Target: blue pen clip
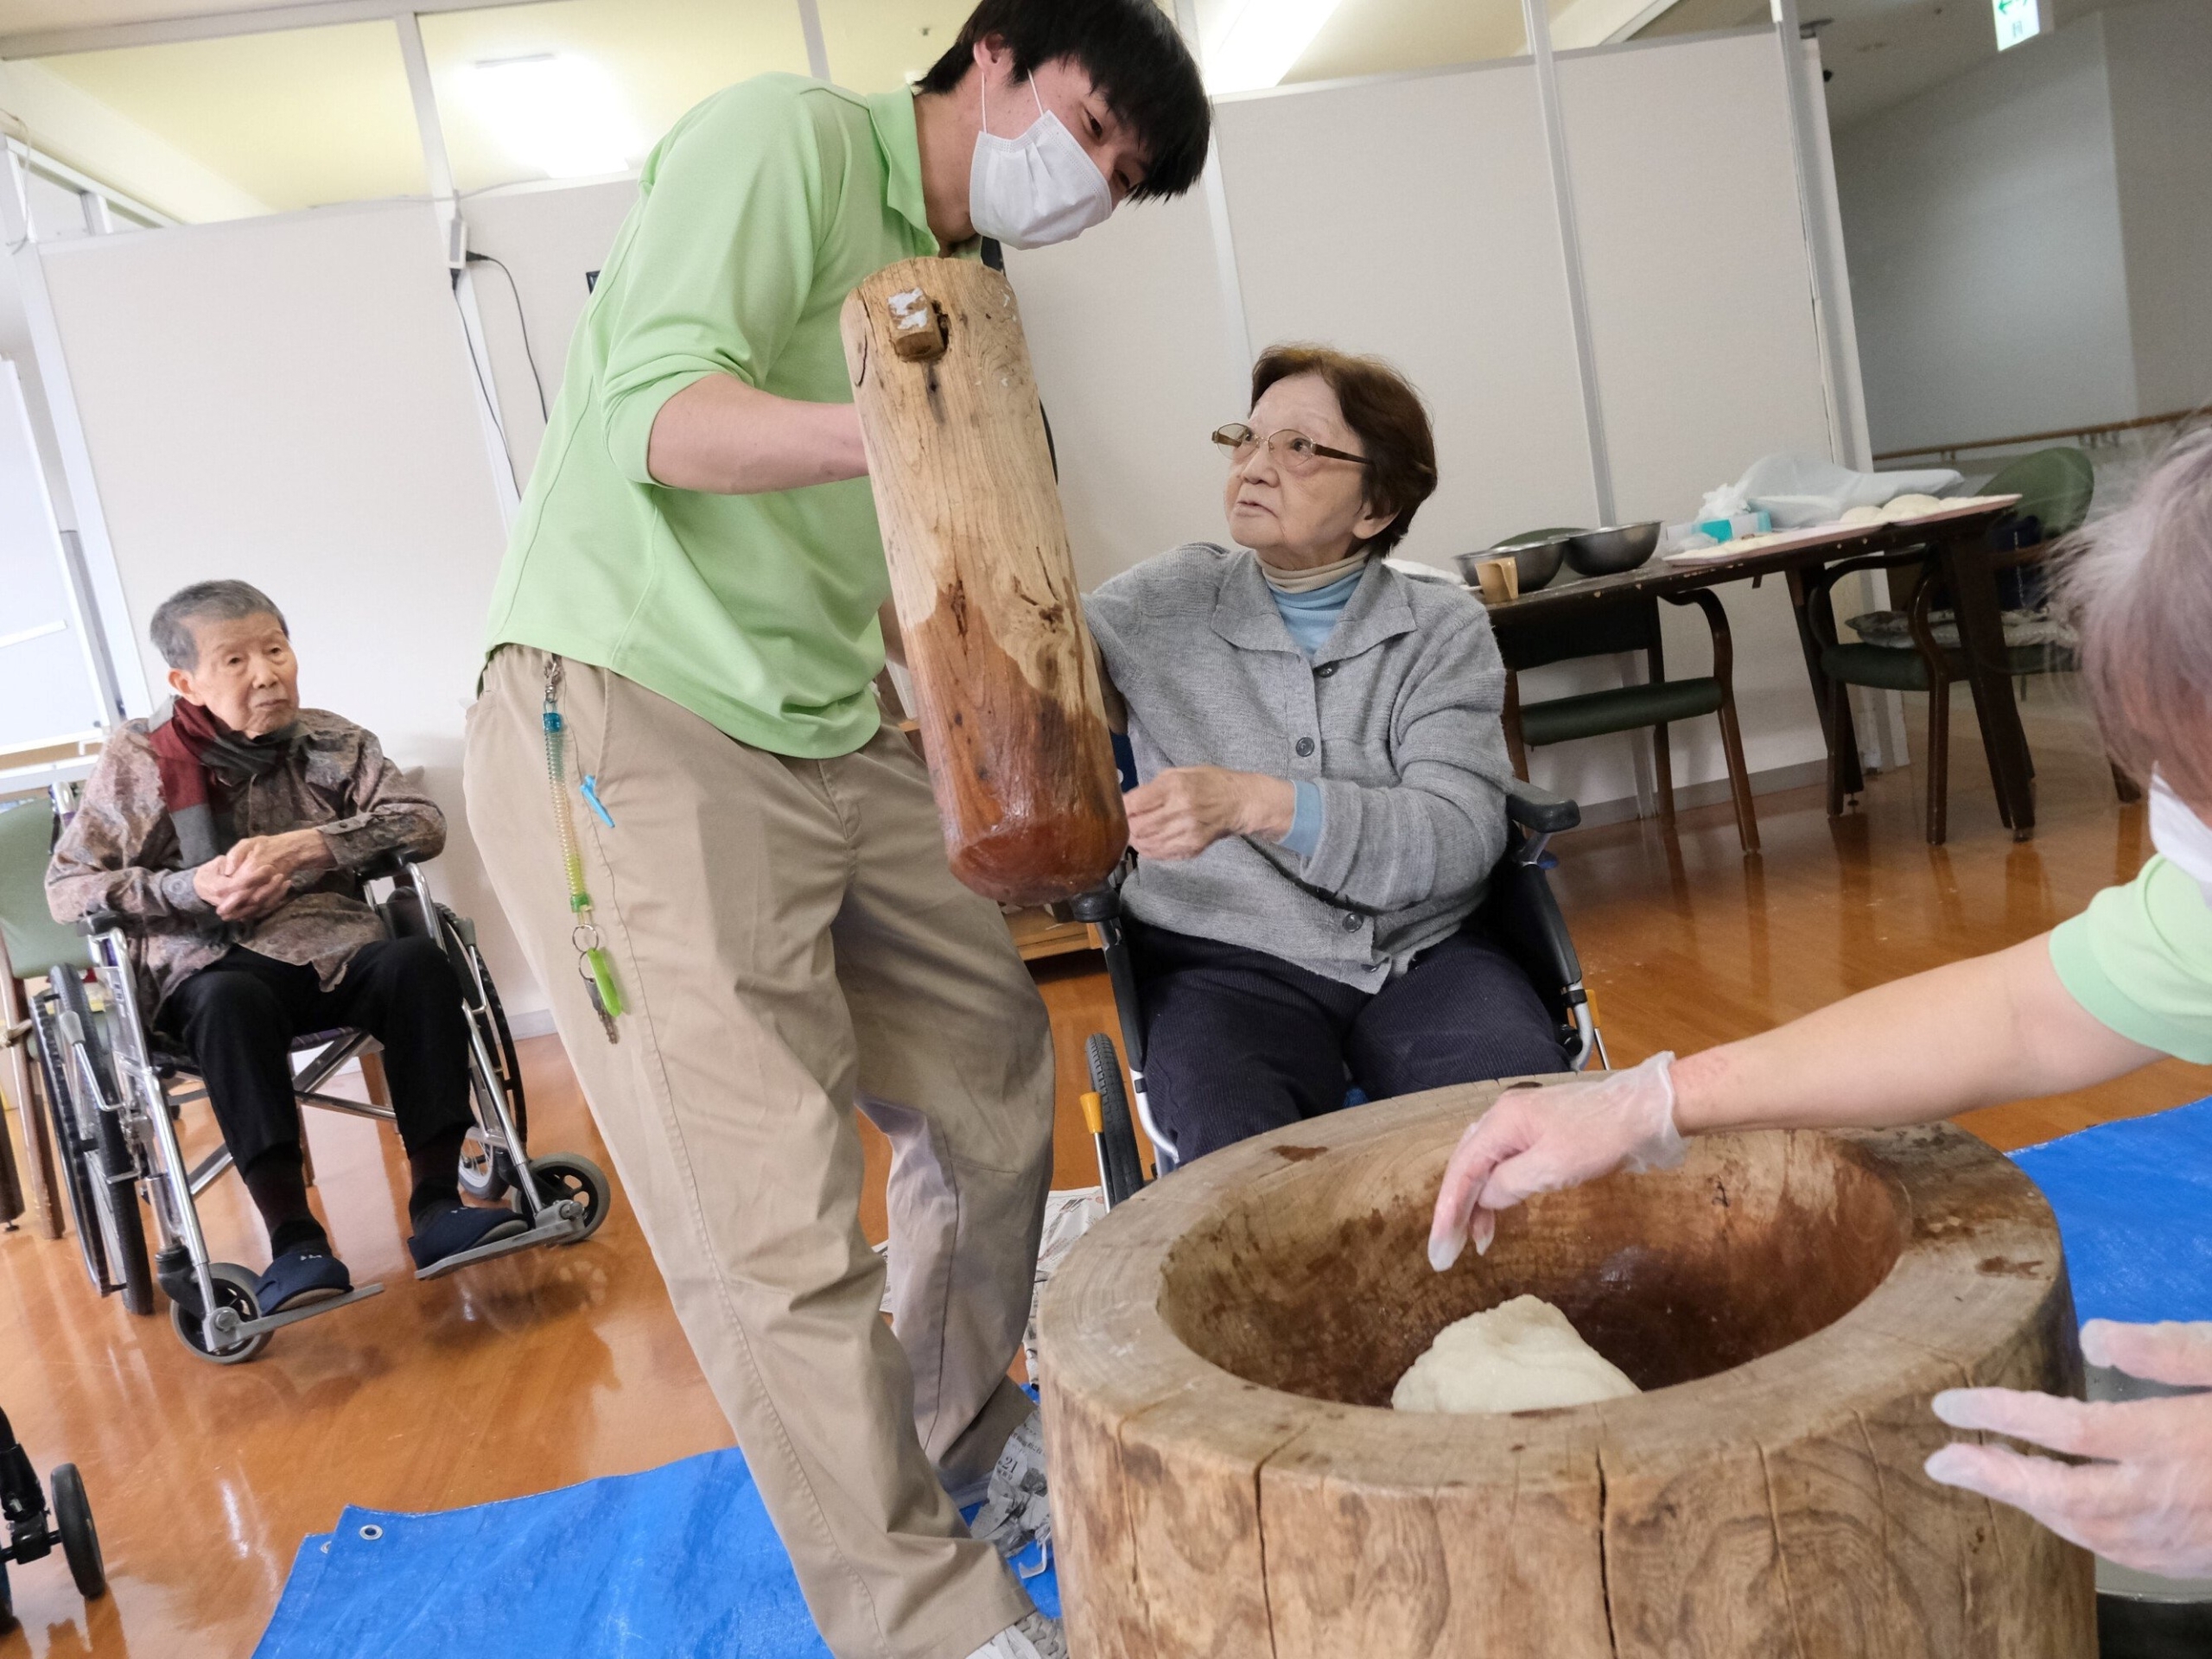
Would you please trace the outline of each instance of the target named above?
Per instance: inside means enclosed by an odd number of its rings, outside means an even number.
[[[600,798],[596,788],[595,775],[586,774],[580,786],[580,792],[594,813],[607,828],[615,828],[615,822]]]

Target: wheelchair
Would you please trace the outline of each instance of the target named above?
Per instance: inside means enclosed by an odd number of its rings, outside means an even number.
[[[56,1147],[87,1271],[100,1294],[119,1294],[130,1313],[150,1315],[156,1282],[168,1294],[175,1333],[197,1355],[228,1365],[256,1358],[276,1329],[380,1294],[380,1283],[266,1316],[255,1302],[257,1275],[238,1264],[211,1259],[194,1202],[232,1163],[226,1145],[188,1166],[176,1130],[184,1104],[207,1093],[190,1058],[155,1031],[143,1014],[122,918],[103,911],[79,920],[101,1005],[96,1008],[81,970],[57,967],[31,1007]],[[463,1142],[459,1174],[462,1192],[482,1201],[505,1199],[530,1224],[527,1232],[446,1258],[416,1276],[431,1279],[476,1262],[537,1246],[579,1244],[600,1228],[612,1203],[607,1176],[589,1160],[575,1154],[527,1155],[527,1109],[514,1042],[469,921],[435,900],[425,873],[415,861],[393,855],[359,874],[391,936],[435,938],[457,973],[468,1027],[473,1128]],[[388,1122],[392,1108],[324,1093],[322,1085],[346,1064],[375,1049],[368,1032],[342,1027],[294,1039],[294,1090],[302,1105]],[[154,1218],[155,1246],[150,1265],[138,1194]]]
[[[1507,781],[1508,844],[1491,875],[1480,917],[1530,980],[1555,1020],[1573,1071],[1609,1064],[1585,986],[1580,960],[1548,878],[1557,860],[1545,850],[1549,838],[1580,823],[1579,803],[1514,778]],[[1132,1196],[1147,1183],[1137,1138],[1140,1130],[1152,1148],[1158,1174],[1171,1173],[1179,1162],[1173,1142],[1152,1115],[1145,1087],[1145,1046],[1135,971],[1122,925],[1118,880],[1071,900],[1072,915],[1092,927],[1104,957],[1128,1066],[1128,1087],[1111,1035],[1094,1033],[1085,1043],[1091,1090],[1082,1097],[1087,1127],[1096,1143],[1102,1184],[1109,1208]]]
[[[16,1441],[4,1412],[0,1412],[0,1632],[15,1624],[7,1567],[26,1565],[48,1556],[58,1545],[79,1592],[88,1600],[101,1597],[107,1587],[103,1556],[82,1478],[73,1463],[57,1465],[51,1475],[52,1506],[24,1448]]]

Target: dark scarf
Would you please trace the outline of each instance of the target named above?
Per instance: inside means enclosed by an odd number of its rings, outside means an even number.
[[[230,810],[235,791],[276,769],[296,750],[303,734],[296,721],[261,737],[251,738],[236,732],[204,706],[178,696],[151,728],[149,741],[157,762],[162,798],[176,831],[183,868],[195,868],[228,850],[237,839]]]

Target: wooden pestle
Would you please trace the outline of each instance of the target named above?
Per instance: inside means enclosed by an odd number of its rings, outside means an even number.
[[[1099,886],[1122,855],[1128,836],[1092,643],[1085,627],[1038,397],[1013,292],[1002,274],[972,261],[921,257],[888,266],[861,283],[844,303],[842,334],[929,769],[952,870],[967,887],[1003,903],[1034,904],[1065,899]]]

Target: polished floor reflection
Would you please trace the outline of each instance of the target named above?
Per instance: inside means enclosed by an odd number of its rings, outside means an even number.
[[[584,1247],[513,1258],[427,1285],[405,1271],[397,1148],[361,1123],[316,1115],[312,1126],[321,1205],[358,1279],[382,1278],[384,1296],[279,1333],[259,1361],[225,1370],[188,1355],[161,1319],[138,1320],[90,1294],[73,1240],[0,1236],[0,1400],[42,1473],[63,1460],[79,1464],[103,1533],[114,1590],[100,1603],[79,1600],[58,1559],[12,1573],[22,1628],[0,1634],[0,1655],[220,1658],[251,1651],[303,1534],[327,1528],[344,1503],[426,1510],[515,1496],[728,1444],[728,1432],[690,1357],[626,1205]],[[2037,682],[2026,707],[2041,775],[2039,836],[2017,846],[1998,825],[1963,700],[1948,849],[1922,842],[1913,773],[1874,779],[1859,810],[1831,823],[1815,790],[1761,799],[1764,857],[1743,859],[1725,805],[1686,814],[1672,839],[1648,823],[1610,825],[1561,839],[1559,885],[1617,1062],[1739,1036],[1868,984],[2034,935],[2079,908],[2099,887],[2132,874],[2147,849],[2141,808],[2119,808],[2087,728]],[[1969,1126],[2005,1147],[2192,1098],[2212,1088],[2201,1070],[2170,1063],[2097,1091],[1974,1114]],[[1042,973],[1060,1052],[1060,1184],[1094,1182],[1091,1152],[1074,1115],[1085,1033],[1112,1027],[1102,978],[1080,957]],[[524,1044],[537,1144],[604,1156],[553,1040]],[[257,1265],[264,1248],[233,1181],[211,1193],[205,1210],[218,1250]],[[863,1222],[880,1236],[880,1198]]]

